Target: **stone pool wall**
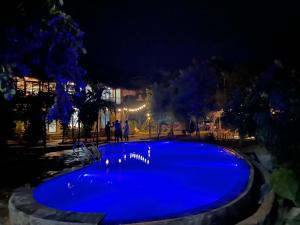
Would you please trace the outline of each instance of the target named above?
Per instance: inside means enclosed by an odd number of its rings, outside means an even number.
[[[11,225],[80,225],[97,225],[103,219],[104,215],[97,213],[79,213],[67,211],[62,211],[49,208],[39,204],[34,200],[33,195],[32,189],[24,187],[16,190],[12,195],[9,201],[9,213],[10,221]]]

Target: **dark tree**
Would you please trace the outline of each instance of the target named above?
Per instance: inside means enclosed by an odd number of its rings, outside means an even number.
[[[70,98],[70,94],[66,87],[71,83],[74,87],[76,92],[85,87],[84,77],[87,72],[80,66],[80,56],[86,52],[83,46],[83,33],[79,28],[78,24],[73,21],[72,18],[60,10],[63,1],[50,0],[44,1],[36,1],[33,6],[29,1],[13,0],[6,5],[6,12],[1,16],[0,57],[0,65],[3,65],[5,76],[11,79],[12,75],[25,76],[32,75],[42,80],[50,80],[56,82],[56,98],[55,103],[50,113],[50,119],[58,119],[62,125],[65,134],[73,109]],[[7,87],[3,92],[5,98],[10,97],[11,92]],[[4,80],[2,74],[0,80]],[[6,18],[2,21],[2,16]]]
[[[287,220],[286,215],[290,213],[290,208],[294,206],[300,207],[300,185],[299,181],[300,173],[299,161],[300,153],[300,145],[299,132],[300,118],[299,114],[300,106],[300,79],[295,70],[283,66],[279,61],[275,60],[273,64],[269,65],[265,71],[252,80],[252,82],[246,83],[233,93],[225,108],[223,118],[224,124],[231,128],[239,130],[241,136],[250,135],[254,135],[259,143],[263,145],[270,153],[273,158],[274,166],[274,170],[269,180],[269,184],[277,195],[278,205],[277,224],[286,224]],[[299,215],[288,223],[294,224],[298,224],[299,219]]]
[[[270,150],[278,162],[288,161],[298,154],[298,144],[297,131],[299,124],[299,116],[297,112],[299,109],[299,79],[296,75],[296,71],[285,69],[277,60],[275,63],[271,64],[260,76],[249,84],[244,86],[233,92],[224,110],[223,121],[226,126],[233,129],[238,129],[242,137],[247,135],[254,136]]]
[[[159,124],[164,122],[173,124],[175,120],[179,121],[188,128],[190,123],[197,123],[203,120],[209,112],[220,109],[224,105],[225,99],[225,95],[224,82],[227,76],[226,69],[219,59],[212,58],[212,59],[204,61],[200,63],[196,60],[194,60],[192,65],[185,69],[174,73],[165,73],[163,77],[157,82],[152,85],[152,90],[153,94],[151,103],[152,107],[152,113],[155,120]],[[199,131],[198,126],[195,130]]]

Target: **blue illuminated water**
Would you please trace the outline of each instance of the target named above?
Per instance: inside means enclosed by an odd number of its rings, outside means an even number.
[[[217,146],[192,142],[171,142],[158,141],[154,142],[138,142],[111,144],[100,147],[103,156],[100,162],[54,178],[47,181],[38,186],[34,192],[34,198],[40,203],[55,209],[79,212],[100,212],[105,214],[105,224],[112,224],[136,222],[169,218],[204,212],[221,206],[237,198],[246,188],[250,174],[250,167],[247,162],[232,152],[228,151]]]

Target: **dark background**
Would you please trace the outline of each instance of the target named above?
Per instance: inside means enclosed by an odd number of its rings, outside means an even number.
[[[198,1],[194,3],[187,1],[110,1],[96,0],[82,1],[66,0],[63,9],[73,17],[80,25],[82,30],[86,32],[85,41],[88,53],[84,60],[86,66],[93,77],[100,77],[105,80],[114,78],[123,82],[130,78],[138,76],[145,77],[152,75],[161,70],[171,71],[183,68],[192,62],[192,58],[205,59],[214,56],[220,57],[225,61],[233,64],[248,63],[271,63],[275,58],[282,60],[286,66],[298,67],[300,16],[296,2],[282,1],[278,4],[274,1]]]

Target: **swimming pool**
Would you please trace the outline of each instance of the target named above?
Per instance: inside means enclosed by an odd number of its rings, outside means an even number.
[[[249,181],[250,171],[250,165],[236,153],[214,145],[192,142],[159,141],[137,142],[109,144],[101,146],[102,157],[100,161],[72,172],[51,179],[41,184],[34,190],[33,195],[37,202],[46,206],[60,210],[79,212],[98,212],[105,213],[104,224],[114,224],[139,222],[157,220],[178,217],[200,213],[220,207],[236,199],[246,188]]]

